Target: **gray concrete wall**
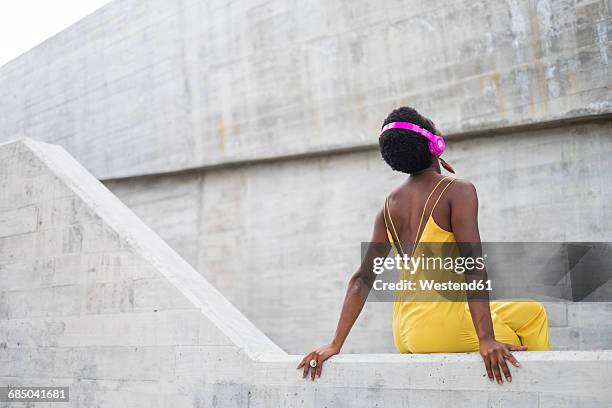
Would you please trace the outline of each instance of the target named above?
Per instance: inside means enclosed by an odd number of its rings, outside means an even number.
[[[609,88],[612,23],[608,0],[555,1],[551,0],[430,1],[410,0],[342,0],[288,3],[282,0],[231,1],[227,0],[116,0],[0,69],[0,141],[21,135],[61,144],[100,179],[150,174],[230,162],[373,145],[383,117],[396,105],[411,104],[431,116],[447,135],[612,113]]]
[[[375,150],[326,156],[270,162],[191,173],[108,181],[106,185],[205,276],[260,328],[287,351],[297,353],[329,340],[334,331],[348,279],[358,266],[360,258],[360,242],[369,240],[374,216],[381,207],[385,195],[405,177],[389,169]],[[612,124],[606,120],[586,123],[460,140],[449,143],[448,159],[455,165],[459,176],[473,181],[479,190],[481,235],[484,241],[610,241],[612,237],[612,189],[607,178],[612,165]],[[347,342],[347,349],[354,352],[393,352],[390,304],[369,303]],[[567,323],[565,305],[556,306],[548,312],[560,316],[551,318],[554,348],[611,348],[612,328],[595,319],[588,323]],[[602,320],[609,320],[610,310],[594,308]]]
[[[516,407],[538,408],[568,406],[606,407],[611,399],[612,351],[517,352],[523,367],[515,372],[513,382],[502,387],[487,381],[479,354],[399,355],[381,354],[336,356],[328,362],[322,378],[313,383],[302,379],[295,367],[301,356],[287,355],[239,313],[229,302],[100,183],[61,148],[27,139],[0,145],[0,381],[0,386],[69,386],[71,407],[273,407],[277,406],[330,407],[363,407],[382,406],[405,407]],[[7,407],[24,405],[20,403],[1,403]]]
[[[611,239],[610,195],[611,105],[609,56],[612,36],[610,3],[603,0],[569,2],[548,0],[470,1],[394,1],[341,0],[291,4],[282,1],[116,0],[0,69],[0,137],[3,141],[20,134],[62,145],[117,194],[184,257],[286,350],[298,352],[330,338],[346,282],[358,262],[359,242],[368,239],[373,215],[388,191],[402,178],[386,169],[373,147],[382,118],[394,107],[409,103],[432,117],[449,137],[448,159],[456,165],[460,176],[475,181],[481,196],[481,230],[485,240],[606,240]],[[388,305],[369,305],[347,345],[356,352],[392,350]],[[563,334],[557,343],[560,348],[586,347],[591,343]],[[227,256],[239,250],[250,257],[248,267]],[[192,173],[168,174],[196,168]]]

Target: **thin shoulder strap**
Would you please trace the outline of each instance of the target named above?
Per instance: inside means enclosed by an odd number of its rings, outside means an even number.
[[[400,242],[399,237],[393,223],[390,212],[389,207],[388,201],[389,197],[387,196],[385,200],[384,211],[384,216],[386,228],[388,233],[388,237],[393,245],[395,245],[396,249],[401,256],[403,256],[403,249]],[[388,219],[391,225],[392,229],[390,229],[387,220]]]
[[[434,211],[440,199],[446,190],[455,180],[456,179],[451,178],[450,180],[442,190],[430,212],[430,216],[433,215],[433,211]]]
[[[443,177],[433,188],[428,196],[424,205],[420,219],[419,226],[418,226],[414,241],[415,245],[414,247],[415,249],[418,242],[419,235],[423,220],[424,214],[425,214],[428,203],[431,197],[435,191],[442,182],[447,179],[447,177]]]

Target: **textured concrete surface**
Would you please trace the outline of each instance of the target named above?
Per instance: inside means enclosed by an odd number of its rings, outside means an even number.
[[[4,223],[0,240],[0,269],[3,284],[0,288],[0,385],[69,385],[72,407],[269,407],[273,406],[336,407],[396,406],[401,407],[474,407],[542,407],[577,406],[606,407],[612,397],[609,385],[612,380],[612,351],[578,351],[539,353],[516,353],[522,364],[513,382],[502,387],[486,381],[478,354],[434,355],[340,355],[329,362],[322,378],[313,384],[301,379],[295,366],[300,356],[286,354],[258,330],[211,285],[66,152],[57,146],[25,139],[0,145],[0,214],[19,222]]]
[[[601,0],[562,1],[544,0],[475,1],[369,0],[342,0],[288,3],[282,0],[231,1],[227,0],[116,0],[37,47],[0,68],[0,139],[7,140],[21,135],[61,144],[100,179],[150,174],[223,163],[373,145],[383,117],[397,105],[410,104],[429,114],[448,135],[612,113],[609,88],[612,27],[609,1]]]
[[[612,241],[610,172],[612,154],[610,49],[612,32],[609,2],[603,0],[557,1],[396,1],[336,0],[292,5],[282,1],[116,0],[0,69],[0,141],[22,135],[63,145],[263,331],[288,352],[298,353],[329,340],[335,325],[347,279],[356,267],[360,242],[369,239],[372,218],[387,192],[402,179],[385,168],[373,146],[381,119],[398,104],[411,104],[431,116],[449,137],[448,159],[458,168],[458,176],[472,180],[479,188],[482,239],[509,241]],[[596,304],[588,314],[581,313],[587,306],[550,304],[553,346],[559,349],[611,348],[612,334],[607,306]],[[346,345],[349,352],[392,352],[389,304],[369,304]],[[0,213],[0,237],[17,231],[35,232],[31,214],[39,209],[27,206]],[[117,311],[130,305],[130,291],[105,289],[108,299],[85,307],[92,311]],[[45,313],[24,294],[14,313]],[[41,279],[33,270],[49,271],[39,262],[23,275],[22,286]],[[45,210],[43,225],[70,209],[68,202],[57,210]],[[249,258],[247,267],[229,257],[237,252]],[[56,251],[61,242],[49,235],[50,247],[45,253]],[[39,292],[44,299],[54,299],[55,292]],[[74,312],[80,305],[61,305]],[[195,168],[195,172],[165,174]]]
[[[560,1],[403,1],[339,0],[291,5],[282,1],[116,0],[1,68],[0,141],[24,135],[62,145],[135,211],[141,218],[286,351],[298,353],[330,338],[335,325],[347,279],[357,266],[360,241],[369,240],[371,221],[386,195],[402,178],[386,169],[374,148],[378,126],[390,109],[402,104],[411,104],[432,117],[450,138],[446,157],[457,167],[459,177],[470,179],[479,187],[482,236],[487,241],[612,241],[611,193],[608,176],[612,168],[611,75],[609,58],[612,36],[610,4],[602,0]],[[389,304],[369,304],[346,346],[353,352],[392,351]],[[607,326],[584,327],[561,325],[553,331],[553,343],[560,349],[609,346]],[[10,213],[0,223],[9,230],[29,227],[12,224],[17,217]],[[226,258],[237,251],[249,257],[248,267]],[[164,174],[194,168],[201,169],[190,173]]]

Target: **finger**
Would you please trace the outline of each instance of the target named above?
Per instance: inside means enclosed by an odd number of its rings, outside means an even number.
[[[502,356],[499,361],[499,365],[500,365],[505,377],[508,382],[511,382],[512,380],[511,374],[508,366],[504,357],[505,356]]]
[[[319,362],[316,368],[316,375],[319,379],[321,376],[321,374],[323,365],[323,361],[322,361],[320,362]]]
[[[529,348],[526,346],[519,346],[511,344],[506,344],[507,347],[508,345],[509,350],[514,351],[525,351]]]
[[[311,370],[310,369],[311,377],[311,381],[314,381],[316,372],[316,367]],[[316,360],[318,366],[320,358],[318,354],[315,354],[313,358],[314,359]]]
[[[516,359],[511,352],[508,351],[506,355],[506,359],[512,363],[515,367],[520,367],[520,365],[518,361]]]
[[[305,364],[305,359],[302,359],[302,360],[296,368],[299,369]]]
[[[305,362],[303,370],[303,378],[307,378],[306,377],[310,368],[309,362],[312,358],[313,353],[311,351],[305,358]]]
[[[489,360],[485,358],[484,361],[484,362],[489,380],[493,382],[494,378],[493,372],[491,366],[491,364]]]
[[[497,381],[497,383],[501,385],[503,382],[502,377],[497,359],[496,358],[492,358],[492,366],[495,377]]]

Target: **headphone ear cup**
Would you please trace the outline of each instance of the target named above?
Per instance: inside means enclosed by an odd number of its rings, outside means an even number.
[[[436,156],[437,155],[441,155],[445,148],[445,143],[444,139],[440,136],[436,136],[433,141],[434,142],[430,142],[430,150],[435,151]]]
[[[436,149],[434,143],[430,141],[428,144],[428,147],[431,154],[436,156],[439,155],[439,154]]]

